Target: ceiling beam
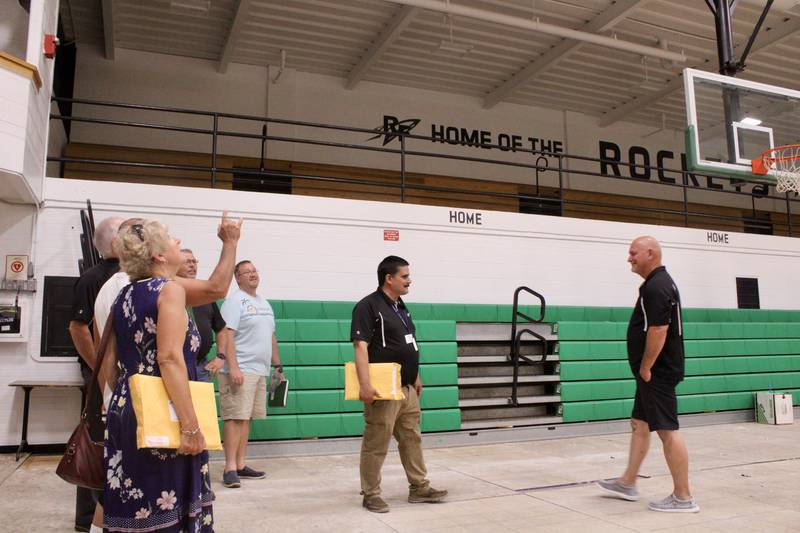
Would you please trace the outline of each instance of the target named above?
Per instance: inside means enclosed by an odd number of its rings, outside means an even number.
[[[411,22],[420,9],[412,6],[402,6],[401,8],[372,44],[371,48],[365,53],[349,74],[346,84],[346,89],[353,89],[373,65],[378,62],[383,54],[393,42],[405,29]]]
[[[242,29],[245,24],[250,5],[252,0],[239,0],[232,23],[219,60],[218,68],[218,72],[225,73],[234,51]]]
[[[102,0],[101,5],[103,29],[104,41],[104,54],[106,59],[110,60],[114,60],[115,56],[113,14],[113,0]]]
[[[572,51],[581,46],[582,42],[572,39],[565,39],[519,71],[486,96],[484,100],[484,108],[489,109],[493,107],[515,91],[519,87],[525,84],[546,69],[554,65]],[[592,33],[598,33],[610,29],[625,18],[646,0],[618,0],[582,27],[581,31]]]
[[[621,50],[634,54],[680,62],[686,61],[686,57],[681,53],[674,52],[655,46],[644,45],[608,36],[578,30],[521,17],[502,14],[497,12],[439,0],[386,0],[393,3],[414,6],[433,11],[452,15],[456,15],[501,25],[587,42],[613,49]]]
[[[643,108],[660,101],[683,87],[683,77],[679,75],[668,83],[662,90],[633,99],[600,117],[598,124],[601,127],[609,126],[631,114]],[[768,31],[764,31],[757,39],[751,50],[751,54],[765,49],[800,31],[800,18],[794,18],[771,27]],[[713,55],[702,59],[695,68],[699,68],[708,63],[717,64],[717,56]]]

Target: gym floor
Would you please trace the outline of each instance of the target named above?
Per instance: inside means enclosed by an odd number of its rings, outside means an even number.
[[[432,486],[451,491],[446,504],[408,504],[405,477],[397,453],[391,451],[383,470],[383,496],[391,507],[389,514],[372,514],[360,507],[357,454],[251,460],[251,466],[270,472],[265,480],[245,481],[240,489],[226,489],[219,483],[223,464],[213,460],[215,528],[218,532],[282,531],[401,532],[566,532],[667,531],[696,532],[800,532],[800,424],[777,426],[740,423],[682,429],[689,448],[692,489],[702,509],[698,514],[667,514],[648,511],[647,500],[663,498],[671,492],[671,483],[657,436],[653,435],[651,452],[643,466],[639,502],[628,502],[605,497],[591,481],[621,474],[627,457],[628,434],[621,434],[502,444],[431,449],[425,454]],[[13,455],[0,455],[0,528],[7,532],[72,532],[75,489],[55,476],[57,456],[30,456],[16,464]]]

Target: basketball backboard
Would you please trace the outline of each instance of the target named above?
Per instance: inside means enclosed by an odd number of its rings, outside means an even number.
[[[800,92],[785,88],[692,69],[685,69],[683,73],[685,90],[687,118],[686,145],[688,167],[692,171],[703,173],[723,175],[746,180],[774,184],[777,180],[772,172],[765,175],[755,175],[751,168],[751,160],[760,156],[764,151],[775,147],[800,143]]]

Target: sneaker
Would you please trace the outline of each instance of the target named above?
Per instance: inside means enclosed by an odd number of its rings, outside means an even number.
[[[629,501],[639,501],[638,489],[634,486],[630,487],[622,484],[618,479],[612,479],[610,480],[600,480],[596,483],[601,489],[608,493],[613,495],[618,498]]]
[[[389,512],[389,507],[386,503],[381,497],[377,495],[367,496],[365,494],[362,504],[364,508],[371,512],[378,513],[385,513]]]
[[[240,478],[255,479],[262,479],[266,477],[266,472],[262,471],[258,471],[253,469],[246,465],[243,469],[236,471]]]
[[[222,482],[225,487],[230,488],[240,488],[241,484],[239,476],[236,471],[227,471],[223,473],[223,478]]]
[[[688,500],[681,500],[676,497],[672,494],[662,500],[650,502],[649,507],[650,510],[662,512],[683,513],[696,513],[701,509],[693,497]]]
[[[440,503],[448,494],[448,490],[437,490],[427,485],[426,487],[417,489],[410,489],[408,499],[409,503]]]

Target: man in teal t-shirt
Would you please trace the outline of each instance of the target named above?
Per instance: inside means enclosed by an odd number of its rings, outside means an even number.
[[[234,272],[238,287],[227,298],[221,309],[222,316],[227,326],[233,333],[233,342],[219,377],[220,409],[224,423],[223,432],[226,463],[223,475],[223,484],[230,488],[240,487],[240,478],[260,479],[266,476],[265,472],[257,471],[245,465],[245,458],[250,428],[250,419],[266,419],[266,404],[267,398],[266,383],[271,361],[280,371],[281,365],[275,331],[275,317],[270,304],[256,292],[260,281],[258,272],[252,262],[246,260],[238,263]]]

